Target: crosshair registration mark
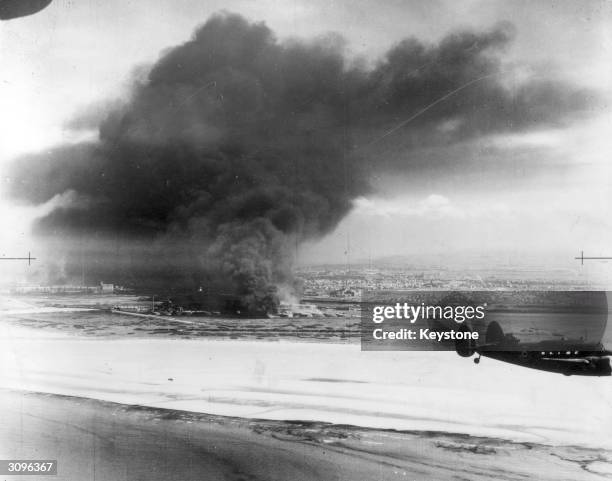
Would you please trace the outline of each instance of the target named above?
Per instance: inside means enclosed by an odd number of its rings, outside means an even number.
[[[35,257],[31,257],[31,253],[29,251],[27,257],[0,257],[0,260],[26,260],[28,261],[28,265],[31,265],[31,261],[36,260],[36,258]]]
[[[612,257],[600,256],[584,256],[584,251],[581,251],[581,255],[578,257],[573,258],[576,260],[580,260],[581,261],[581,265],[584,265],[584,261],[587,260],[612,260]]]

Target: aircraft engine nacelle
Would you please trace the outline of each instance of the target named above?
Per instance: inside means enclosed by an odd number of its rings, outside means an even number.
[[[455,339],[455,349],[458,355],[462,357],[470,357],[476,352],[475,345],[474,341],[470,339]],[[466,332],[471,332],[471,330],[468,326],[464,324],[460,324],[457,331]]]

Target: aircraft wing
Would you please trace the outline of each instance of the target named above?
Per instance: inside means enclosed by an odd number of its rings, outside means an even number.
[[[40,11],[47,7],[53,0],[0,0],[0,20],[8,20],[20,17],[31,15]]]

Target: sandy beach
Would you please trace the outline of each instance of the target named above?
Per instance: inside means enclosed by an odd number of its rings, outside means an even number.
[[[5,414],[0,421],[0,443],[2,458],[30,458],[43,455],[58,460],[58,481],[93,479],[113,481],[141,480],[290,480],[491,480],[510,480],[527,479],[580,481],[606,479],[612,457],[597,450],[566,447],[559,449],[531,443],[514,443],[491,438],[429,432],[398,432],[312,422],[290,422],[252,420],[125,405],[81,398],[0,390],[0,403]],[[49,479],[43,476],[32,476],[27,479]]]
[[[612,474],[612,415],[609,405],[612,393],[608,379],[557,376],[485,359],[479,366],[450,352],[362,352],[356,342],[321,342],[314,332],[308,340],[256,340],[225,322],[226,338],[178,338],[174,332],[155,334],[158,326],[145,327],[138,338],[129,334],[131,330],[118,331],[105,313],[61,310],[14,305],[4,311],[0,331],[0,407],[5,415],[0,420],[0,453],[3,459],[59,459],[59,480],[208,479],[413,479],[418,480],[471,479],[609,479]],[[96,328],[95,334],[74,327],[82,315]],[[48,316],[64,316],[61,325]]]
[[[514,441],[611,449],[612,443],[609,435],[612,424],[612,412],[609,407],[612,385],[607,378],[566,377],[487,360],[477,366],[451,352],[362,352],[356,344],[330,344],[309,342],[184,339],[99,339],[46,331],[16,328],[0,340],[0,387],[98,399],[106,401],[229,416],[278,420],[304,420],[403,430],[434,430],[503,438]]]

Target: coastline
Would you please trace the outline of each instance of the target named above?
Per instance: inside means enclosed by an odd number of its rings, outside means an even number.
[[[46,331],[37,336],[35,330],[12,326],[4,329],[0,341],[0,387],[90,398],[121,403],[222,415],[275,420],[305,420],[386,429],[461,432],[466,434],[553,445],[573,445],[610,450],[608,399],[612,396],[612,387],[607,380],[558,376],[488,360],[477,366],[451,352],[363,352],[358,345],[309,342],[153,338],[97,338]]]
[[[576,447],[552,447],[534,443],[517,443],[489,437],[479,437],[443,432],[382,430],[315,422],[257,420],[121,404],[83,398],[0,389],[0,402],[6,415],[0,421],[0,454],[5,458],[31,459],[37,455],[58,460],[58,481],[89,479],[121,481],[134,479],[161,480],[173,479],[242,480],[300,480],[321,479],[381,480],[402,479],[438,480],[470,479],[475,481],[492,479],[507,480],[537,478],[543,480],[605,480],[612,471],[612,452]],[[46,480],[46,476],[30,476],[34,480]]]
[[[28,314],[4,313],[0,328],[0,408],[5,415],[0,418],[0,453],[3,458],[33,459],[39,457],[58,459],[58,481],[157,479],[257,480],[324,479],[514,480],[534,478],[574,481],[612,479],[612,443],[608,435],[610,414],[606,402],[612,394],[607,379],[569,378],[521,368],[490,360],[478,366],[452,352],[365,352],[338,331],[334,341],[318,340],[319,330],[303,338],[265,337],[269,326],[253,323],[249,330],[228,320],[215,321],[214,328],[226,329],[226,337],[183,337],[173,331],[156,335],[160,326],[142,326],[141,336],[131,335],[135,326],[121,330],[95,311],[36,315],[31,308]],[[282,323],[288,335],[299,325]],[[78,329],[86,315],[88,329]]]

